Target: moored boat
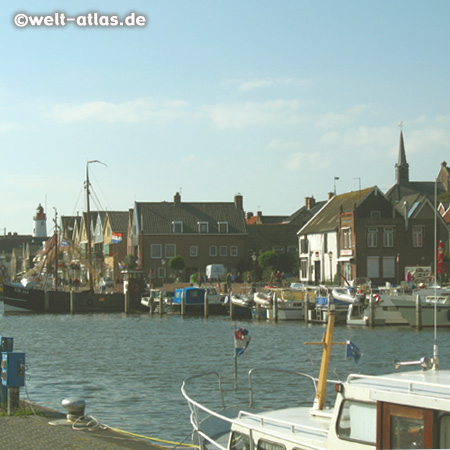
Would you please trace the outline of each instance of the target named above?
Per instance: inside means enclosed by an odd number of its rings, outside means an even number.
[[[375,376],[351,373],[344,382],[327,379],[328,366],[332,343],[334,316],[331,311],[326,335],[322,343],[324,347],[322,366],[318,379],[300,372],[291,373],[309,381],[314,389],[311,398],[297,398],[292,391],[292,383],[283,384],[281,378],[287,371],[268,368],[265,376],[259,377],[254,369],[249,372],[249,402],[245,405],[227,407],[225,395],[232,392],[223,388],[225,384],[218,373],[209,372],[186,379],[182,386],[182,393],[188,403],[191,413],[190,419],[193,429],[193,441],[202,450],[241,450],[264,449],[268,450],[323,449],[343,450],[421,448],[450,448],[450,371],[438,369],[437,350],[431,361],[427,358],[395,364],[396,369],[406,366],[418,366],[418,370]],[[267,402],[280,400],[273,392],[265,399],[264,408],[259,406],[256,399],[256,383],[270,380],[270,373],[275,377],[277,386],[282,386],[289,394],[289,402],[283,406],[270,407]],[[220,408],[213,410],[210,399],[205,397],[208,378],[215,377],[218,382]],[[332,406],[325,406],[326,384],[334,385],[335,398]],[[200,381],[203,401],[193,398],[191,388],[195,381]],[[302,395],[306,390],[298,388],[294,393]],[[233,390],[233,405],[237,393]],[[310,405],[305,406],[305,399]]]

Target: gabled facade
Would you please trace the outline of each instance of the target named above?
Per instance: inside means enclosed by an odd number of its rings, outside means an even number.
[[[341,275],[348,281],[360,278],[370,278],[374,285],[383,285],[387,282],[398,284],[405,280],[405,268],[409,266],[434,266],[434,243],[436,238],[445,242],[449,239],[449,232],[444,220],[435,210],[429,199],[425,196],[418,194],[402,205],[402,209],[388,199],[378,188],[373,188],[343,194],[332,198],[324,207],[299,233],[301,266],[300,277],[304,282],[328,282],[334,278],[337,283],[341,283]],[[437,222],[437,238],[433,231]]]
[[[184,280],[189,279],[190,275],[197,272],[204,273],[207,264],[223,264],[230,272],[238,267],[242,259],[247,259],[247,233],[242,201],[242,196],[236,194],[234,202],[213,202],[209,203],[193,202],[182,202],[180,194],[176,193],[173,202],[150,203],[136,202],[133,211],[131,222],[129,254],[134,254],[140,261],[144,274],[152,276],[155,283],[166,281],[171,277],[179,277]],[[182,256],[185,262],[185,268],[182,274],[174,274],[168,267],[169,260],[178,255]]]
[[[105,217],[105,221],[103,229],[103,240],[104,266],[103,275],[112,277],[113,281],[122,277],[120,264],[124,259],[127,254],[129,211],[108,211]]]

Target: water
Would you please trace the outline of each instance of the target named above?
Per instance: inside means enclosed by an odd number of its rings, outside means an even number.
[[[86,413],[95,417],[104,424],[148,436],[175,441],[185,440],[190,433],[189,411],[180,389],[183,379],[203,371],[217,371],[232,381],[234,376],[233,322],[224,317],[183,319],[178,316],[153,317],[148,315],[93,315],[0,315],[0,336],[14,337],[14,350],[26,353],[27,376],[26,389],[21,388],[21,398],[28,396],[31,401],[64,412],[60,402],[66,397],[82,397],[86,402]],[[352,340],[365,355],[358,364],[344,358],[344,347],[333,347],[329,376],[335,379],[345,379],[349,372],[377,374],[393,371],[393,359],[416,360],[424,356],[432,356],[434,336],[433,330],[425,329],[419,332],[409,327],[384,327],[374,328],[336,326],[334,342]],[[246,386],[246,373],[250,368],[265,366],[297,370],[318,376],[322,347],[304,345],[304,341],[316,342],[322,339],[325,328],[319,325],[306,326],[301,322],[283,322],[276,324],[268,322],[241,321],[236,324],[248,328],[252,338],[249,348],[238,360],[239,386]],[[446,344],[450,330],[439,329],[438,339],[441,368],[450,368],[450,350]],[[269,384],[265,393],[274,397],[274,385]],[[298,387],[294,382],[290,387],[292,395]]]

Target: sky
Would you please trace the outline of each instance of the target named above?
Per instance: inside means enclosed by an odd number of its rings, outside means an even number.
[[[44,205],[49,222],[57,215],[77,215],[87,208],[83,188],[88,161],[102,161],[88,165],[94,195],[93,209],[128,211],[136,201],[172,201],[177,191],[185,202],[232,202],[236,194],[242,194],[245,211],[270,215],[290,215],[305,204],[305,196],[324,201],[336,186],[337,194],[376,185],[386,192],[394,183],[400,133],[402,128],[411,181],[433,181],[450,153],[450,2],[446,0],[341,0],[337,1],[285,0],[235,0],[39,1],[3,2],[0,8],[0,169],[0,233],[31,234],[37,205]],[[99,16],[117,16],[122,22],[143,15],[146,26],[120,27],[82,26],[95,11]],[[75,20],[63,26],[30,26],[15,26],[15,15],[54,17],[57,12]]]

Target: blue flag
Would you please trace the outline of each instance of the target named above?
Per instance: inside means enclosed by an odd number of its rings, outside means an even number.
[[[251,339],[250,335],[248,330],[244,328],[238,328],[235,326],[234,334],[235,350],[236,356],[239,356],[244,353],[245,349],[247,348]]]
[[[364,356],[359,349],[354,343],[350,341],[346,341],[346,359],[351,358],[353,358],[357,364],[359,362],[360,358]]]

